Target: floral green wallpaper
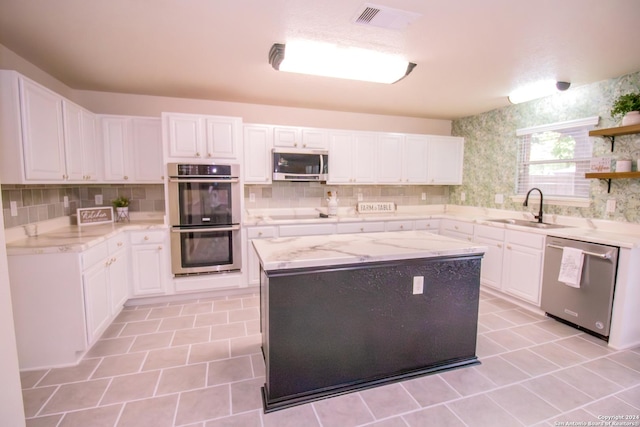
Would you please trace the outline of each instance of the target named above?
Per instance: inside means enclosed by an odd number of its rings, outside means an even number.
[[[619,126],[619,121],[611,118],[610,109],[615,99],[621,94],[640,91],[640,72],[614,79],[572,88],[565,92],[530,102],[506,107],[477,115],[456,120],[452,123],[452,135],[465,137],[463,186],[451,187],[450,202],[456,204],[514,210],[531,209],[522,207],[521,202],[513,202],[511,198],[515,193],[517,153],[516,129],[595,116],[601,117],[597,129]],[[612,181],[611,192],[607,194],[607,181],[594,179],[591,183],[589,208],[545,204],[544,213],[640,223],[640,179],[620,179]],[[616,137],[613,153],[610,140],[593,136],[593,156],[617,159],[633,159],[633,171],[637,170],[636,162],[640,155],[640,134]],[[616,211],[612,214],[604,213],[607,199],[616,199]],[[504,194],[504,204],[498,206],[495,202],[495,194]],[[466,201],[461,201],[461,192],[465,193]]]

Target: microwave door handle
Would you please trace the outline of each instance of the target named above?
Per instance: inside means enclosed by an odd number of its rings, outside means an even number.
[[[238,183],[239,179],[235,178],[229,179],[192,179],[174,178],[170,178],[168,182],[183,183]]]
[[[215,228],[217,227],[195,228],[172,228],[172,232],[176,233],[180,233],[203,232],[215,232],[232,231],[236,231],[241,228],[238,226],[231,226],[233,227]]]
[[[319,174],[322,174],[324,169],[323,155],[321,154],[319,155],[320,159],[320,167]]]

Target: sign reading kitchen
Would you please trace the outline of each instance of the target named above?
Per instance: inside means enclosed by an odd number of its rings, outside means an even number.
[[[108,223],[112,223],[114,220],[113,211],[113,207],[101,207],[97,208],[81,208],[77,209],[77,221],[79,226],[88,225],[94,225]]]

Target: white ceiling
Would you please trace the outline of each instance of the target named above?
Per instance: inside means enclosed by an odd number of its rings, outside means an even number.
[[[450,119],[472,115],[508,105],[507,94],[519,85],[543,78],[570,81],[574,87],[640,71],[640,0],[375,0],[370,3],[422,14],[406,30],[396,31],[351,23],[365,0],[0,0],[0,43],[74,89],[181,97],[429,118]],[[268,63],[268,53],[272,43],[284,43],[294,37],[328,40],[400,54],[418,65],[408,77],[393,86],[276,72]]]

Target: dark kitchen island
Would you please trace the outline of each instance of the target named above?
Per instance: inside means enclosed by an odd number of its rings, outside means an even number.
[[[481,259],[486,247],[426,232],[425,231],[348,234],[253,240],[253,244],[260,259],[261,269],[260,289],[262,346],[266,365],[266,382],[262,392],[265,413],[334,395],[371,387],[416,376],[479,363],[475,356]]]

